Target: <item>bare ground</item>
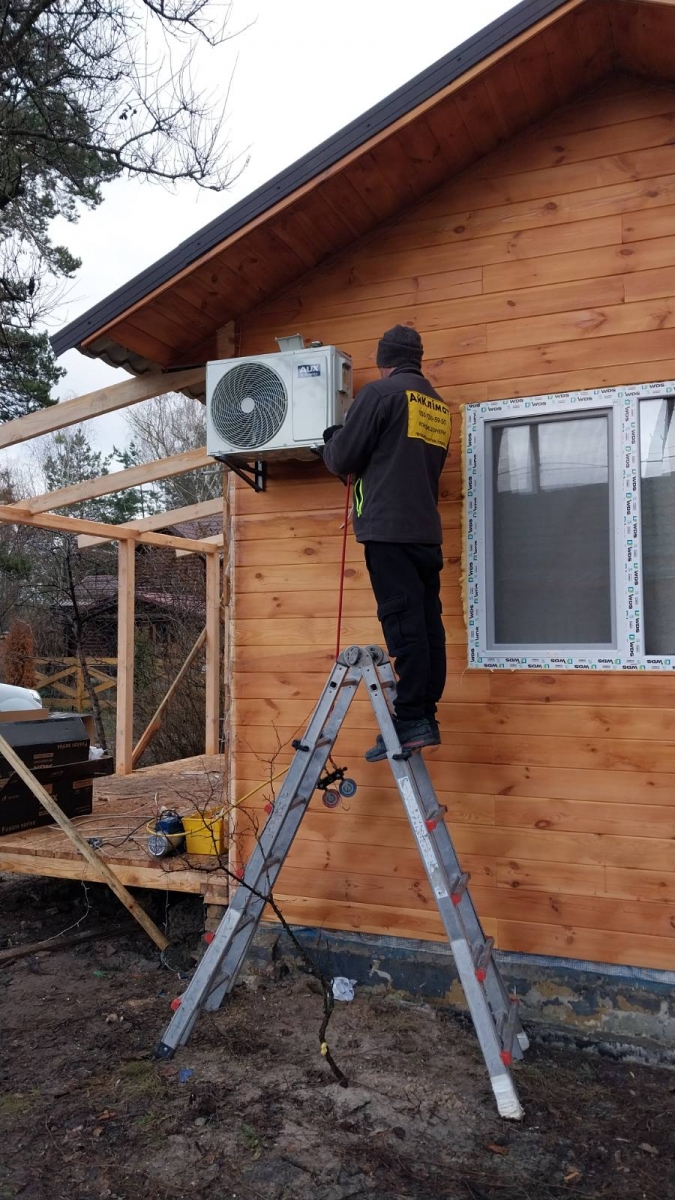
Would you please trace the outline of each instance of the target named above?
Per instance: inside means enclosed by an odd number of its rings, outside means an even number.
[[[335,1082],[319,1052],[318,1033],[323,1008],[312,978],[295,973],[280,979],[247,977],[222,1012],[202,1019],[189,1045],[170,1063],[156,1064],[151,1052],[168,1018],[170,1000],[186,983],[160,966],[144,935],[129,928],[129,934],[22,959],[0,969],[3,1041],[0,1062],[0,1200],[18,1196],[33,1200],[175,1200],[206,1195],[216,1200],[399,1200],[558,1200],[566,1194],[579,1200],[668,1200],[675,1195],[675,1072],[608,1059],[586,1051],[554,1049],[537,1040],[516,1075],[527,1118],[518,1126],[498,1118],[473,1033],[465,1020],[377,996],[338,1006],[328,1033],[332,1051],[351,1083],[345,1090]],[[0,881],[0,947],[51,936],[82,916],[83,891],[78,884],[10,877]],[[183,901],[168,911],[170,932],[194,947],[201,919],[200,902]],[[89,888],[92,910],[81,927],[111,928],[121,923],[116,902],[103,889]]]

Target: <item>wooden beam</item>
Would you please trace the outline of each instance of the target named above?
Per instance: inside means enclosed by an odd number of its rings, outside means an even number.
[[[207,634],[206,628],[201,632],[146,728],[141,735],[133,750],[132,759],[132,768],[134,768],[154,736],[161,726],[163,714],[197,655],[205,643]]]
[[[200,540],[207,543],[213,548],[221,549],[224,545],[224,535],[221,533],[214,535],[210,535]],[[182,546],[176,549],[176,557],[186,556],[195,552]],[[219,500],[219,506],[222,510],[222,502]]]
[[[82,836],[50,795],[18,756],[15,751],[0,733],[0,754],[23,781],[35,797],[60,827],[82,856],[94,869],[101,880],[106,883],[148,934],[161,951],[167,950],[169,942],[144,910],[130,894],[105,861]],[[133,543],[119,548],[133,552]]]
[[[129,928],[126,924],[124,927],[113,929],[101,929],[85,931],[65,937],[49,938],[34,942],[16,946],[0,951],[0,964],[4,966],[8,963],[30,955],[45,951],[53,952],[91,941],[124,936],[129,934]]]
[[[131,530],[148,531],[160,530],[168,526],[185,521],[197,520],[216,515],[220,515],[222,511],[222,499],[218,499],[204,501],[124,523],[124,527]],[[110,539],[81,535],[78,539],[78,545],[81,549],[101,544]]]
[[[8,422],[0,428],[0,448],[8,447],[106,413],[114,411],[154,397],[200,384],[205,380],[204,367],[170,373],[152,373],[112,385]]]
[[[158,533],[139,532],[125,525],[114,526],[106,523],[48,513],[33,514],[24,512],[14,505],[0,505],[0,521],[74,534],[86,533],[100,537],[102,541],[117,540],[121,543],[125,542],[146,544],[173,549],[180,548],[199,553],[217,554],[220,548],[206,540],[188,539],[177,536]]]
[[[218,555],[211,555],[206,558],[206,663],[205,686],[205,754],[210,755],[217,754],[219,746],[220,701],[220,622],[221,618],[220,597],[220,561]]]
[[[119,543],[118,586],[118,642],[116,734],[116,773],[122,775],[131,774],[133,767],[133,713],[134,653],[134,603],[135,581],[135,544],[132,540]]]
[[[147,483],[165,479],[214,464],[214,460],[207,455],[205,447],[195,449],[76,484],[49,493],[23,500],[13,506],[16,510],[31,513],[45,512],[82,501],[108,495]]]

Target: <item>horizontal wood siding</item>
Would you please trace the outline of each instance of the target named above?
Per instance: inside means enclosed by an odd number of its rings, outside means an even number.
[[[407,213],[247,316],[241,330],[241,354],[273,351],[275,336],[296,332],[342,346],[354,356],[357,385],[373,377],[376,337],[397,320],[417,326],[425,340],[427,373],[458,414],[462,402],[675,377],[675,89],[619,77],[602,85],[596,96],[559,111],[546,124],[489,155]],[[460,419],[457,415],[441,497],[446,559],[443,588],[449,672],[441,714],[444,743],[426,757],[488,930],[501,948],[671,969],[675,955],[675,683],[673,677],[468,672],[460,587]],[[291,760],[290,739],[303,727],[329,671],[334,647],[344,491],[318,464],[272,465],[265,495],[238,486],[234,503],[234,795],[242,795]],[[386,763],[367,767],[362,757],[375,732],[366,697],[355,701],[336,753],[359,783],[358,796],[330,812],[315,797],[279,884],[278,897],[288,919],[313,925],[439,939],[443,932]],[[342,644],[382,640],[360,548],[349,535]],[[239,815],[238,848],[245,857],[264,814],[264,791]],[[520,71],[507,81],[522,109],[538,79]],[[565,83],[564,61],[551,60],[560,89]]]

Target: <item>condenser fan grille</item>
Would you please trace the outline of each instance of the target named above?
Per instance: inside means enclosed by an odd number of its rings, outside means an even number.
[[[239,449],[251,449],[264,446],[279,432],[287,415],[288,401],[286,389],[280,376],[270,368],[260,363],[245,363],[231,368],[215,387],[211,404],[211,417],[214,428],[223,439]]]

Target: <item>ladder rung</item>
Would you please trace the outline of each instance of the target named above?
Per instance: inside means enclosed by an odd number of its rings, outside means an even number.
[[[469,873],[462,873],[452,879],[450,885],[450,890],[452,903],[457,906],[460,902],[467,889],[470,878]]]
[[[474,949],[474,962],[476,978],[481,983],[485,981],[487,973],[487,969],[491,960],[494,943],[493,937],[488,937],[482,945],[478,944]]]
[[[514,997],[510,997],[510,1005],[508,1016],[501,1023],[503,1032],[501,1032],[502,1048],[500,1055],[502,1061],[506,1067],[511,1066],[512,1060],[512,1052],[518,1018],[518,999]]]
[[[427,830],[431,832],[435,829],[439,822],[443,820],[447,811],[447,806],[443,805],[437,805],[427,817],[425,823]]]
[[[228,971],[224,974],[220,975],[216,980],[211,982],[211,985],[205,999],[212,995],[216,991],[231,977],[231,972]]]

